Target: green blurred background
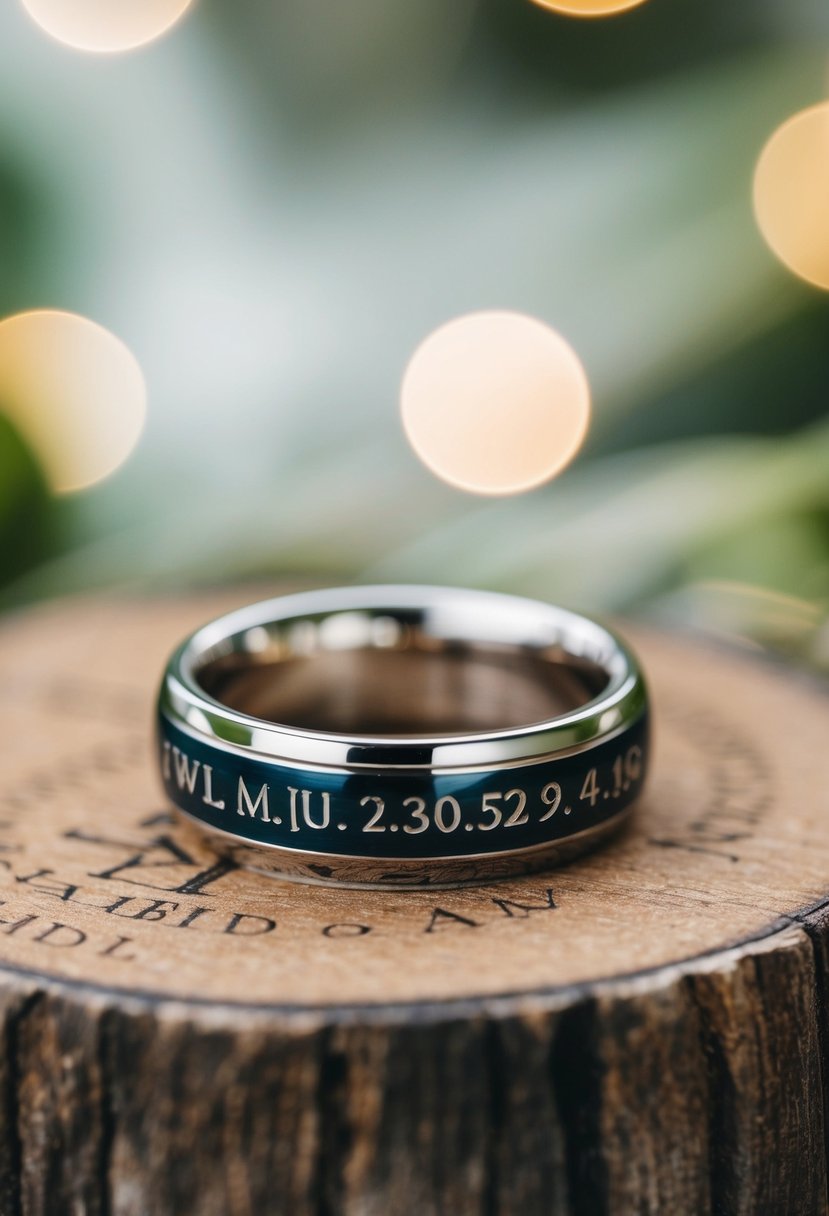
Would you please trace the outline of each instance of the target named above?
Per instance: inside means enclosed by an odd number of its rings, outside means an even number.
[[[829,667],[829,300],[778,265],[758,234],[750,205],[753,168],[768,134],[794,111],[829,96],[829,9],[824,0],[654,0],[623,16],[587,22],[557,16],[522,0],[244,0],[205,0],[163,41],[122,57],[75,53],[45,37],[15,1],[0,9],[0,314],[51,306],[85,314],[118,334],[138,356],[150,388],[148,428],[132,459],[108,481],[80,495],[50,500],[33,457],[0,419],[0,536],[3,606],[96,587],[169,588],[260,577],[455,582],[533,593],[600,613],[629,612],[783,650],[805,662]],[[456,314],[483,308],[512,308],[542,317],[565,335],[583,358],[594,390],[594,425],[582,457],[552,485],[511,500],[472,498],[437,482],[409,452],[398,419],[399,381],[409,354],[428,332]]]

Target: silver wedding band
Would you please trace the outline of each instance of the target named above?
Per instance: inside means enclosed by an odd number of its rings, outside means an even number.
[[[239,863],[287,878],[353,885],[412,887],[454,885],[525,873],[565,860],[600,842],[623,823],[640,794],[647,773],[649,744],[647,692],[640,668],[629,647],[606,627],[584,616],[548,604],[502,594],[440,587],[379,586],[320,590],[268,600],[228,614],[191,634],[174,653],[163,676],[158,705],[158,757],[165,792],[181,816]]]

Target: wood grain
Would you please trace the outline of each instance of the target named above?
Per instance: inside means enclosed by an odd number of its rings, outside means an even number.
[[[151,702],[166,653],[185,631],[250,593],[187,599],[73,601],[9,619],[0,633],[0,726],[4,743],[0,814],[0,1215],[237,1216],[576,1216],[731,1213],[786,1216],[826,1212],[829,925],[829,801],[826,790],[829,700],[822,691],[759,660],[645,632],[635,636],[653,687],[658,730],[654,779],[630,829],[605,850],[547,874],[454,892],[375,892],[302,886],[235,869],[170,820],[150,763]]]

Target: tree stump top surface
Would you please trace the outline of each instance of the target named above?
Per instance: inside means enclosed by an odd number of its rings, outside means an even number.
[[[646,631],[629,631],[648,673],[655,706],[655,759],[649,786],[628,830],[602,850],[549,873],[460,890],[383,892],[306,886],[229,868],[198,837],[172,822],[160,790],[151,747],[153,701],[165,658],[184,633],[217,613],[254,597],[240,593],[165,599],[90,598],[57,603],[7,619],[0,632],[0,729],[5,745],[0,816],[0,969],[113,993],[221,1006],[327,1010],[469,1000],[535,993],[565,1002],[584,985],[662,971],[761,938],[827,898],[829,886],[829,796],[826,789],[829,701],[820,689],[752,657]]]

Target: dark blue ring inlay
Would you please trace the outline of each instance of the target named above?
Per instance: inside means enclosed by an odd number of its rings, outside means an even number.
[[[446,773],[410,770],[319,771],[247,756],[181,731],[162,712],[158,719],[159,760],[166,794],[177,807],[209,827],[227,832],[246,842],[345,857],[396,858],[447,858],[504,853],[565,839],[617,818],[638,797],[646,776],[649,754],[649,719],[646,711],[621,732],[574,754],[480,772]]]

